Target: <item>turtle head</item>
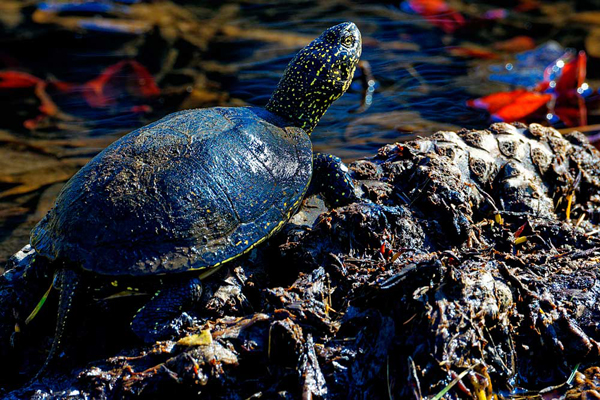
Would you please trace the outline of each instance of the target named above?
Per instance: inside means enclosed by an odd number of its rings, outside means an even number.
[[[329,28],[299,52],[289,64],[275,91],[266,107],[267,110],[287,119],[310,134],[328,107],[344,93],[350,85],[362,50],[362,45],[360,32],[354,23],[347,22]]]

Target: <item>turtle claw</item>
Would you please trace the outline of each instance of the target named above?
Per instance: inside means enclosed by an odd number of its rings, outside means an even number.
[[[313,179],[308,193],[320,193],[330,205],[337,207],[349,204],[358,201],[359,197],[356,194],[356,189],[349,170],[339,157],[329,154],[319,153],[315,153],[313,157]]]
[[[193,325],[194,319],[187,313],[181,311],[190,308],[195,304],[199,302],[202,294],[202,286],[199,277],[194,278],[175,283],[165,288],[158,291],[149,302],[140,309],[134,317],[131,324],[133,332],[146,343],[153,343],[159,340],[164,340],[181,335],[186,328]]]
[[[156,323],[149,326],[137,327],[132,325],[133,332],[146,343],[153,343],[160,340],[165,340],[182,336],[186,329],[194,325],[194,318],[190,316],[187,312],[183,312],[179,316],[164,323]]]

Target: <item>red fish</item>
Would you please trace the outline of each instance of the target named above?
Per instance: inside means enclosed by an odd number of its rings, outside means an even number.
[[[404,3],[412,10],[422,16],[432,24],[440,28],[447,33],[451,33],[455,31],[459,28],[465,25],[466,21],[463,15],[449,6],[445,0],[408,0]]]
[[[500,92],[466,102],[469,107],[488,110],[494,120],[507,122],[518,121],[524,121],[532,115],[546,107],[547,118],[552,119],[554,114],[567,126],[582,126],[587,125],[587,110],[584,97],[581,95],[590,89],[585,81],[587,60],[586,53],[582,51],[571,59],[567,57],[561,58],[547,67],[544,76],[544,81],[539,83],[533,90],[520,89],[508,92]],[[553,78],[556,74],[557,68],[561,70],[557,78]]]
[[[107,108],[117,106],[120,99],[124,97],[143,99],[153,98],[160,95],[160,90],[150,72],[141,64],[132,60],[124,60],[108,67],[101,72],[99,76],[83,84],[79,84],[52,80],[47,81],[27,73],[13,70],[0,71],[0,90],[27,89],[32,91],[34,96],[41,102],[39,109],[40,114],[23,122],[26,129],[34,129],[47,122],[49,117],[54,117],[60,119],[70,119],[74,118],[63,113],[51,98],[51,94],[58,93],[70,96],[82,96],[86,103],[93,108]],[[135,113],[141,113],[150,111],[150,107],[146,105],[132,105],[128,111]]]
[[[148,70],[142,65],[135,61],[129,60],[124,60],[106,68],[98,77],[85,83],[82,88],[84,97],[90,106],[96,108],[104,108],[115,104],[120,94],[125,90],[131,95],[135,97],[151,98],[160,95],[160,90]]]
[[[552,81],[548,84],[554,94],[556,99],[553,111],[567,126],[582,126],[587,125],[587,108],[585,104],[585,100],[581,95],[589,88],[585,81],[587,69],[587,57],[584,51],[580,51],[573,59],[564,64],[560,77],[553,84]]]
[[[31,88],[41,84],[45,85],[45,81],[27,73],[11,70],[5,71],[0,71],[0,88],[5,89],[27,88]]]
[[[474,108],[485,109],[491,114],[493,120],[498,121],[517,121],[522,120],[544,107],[552,99],[552,95],[527,91],[523,89],[513,91],[496,93],[473,100],[468,100],[467,105]]]

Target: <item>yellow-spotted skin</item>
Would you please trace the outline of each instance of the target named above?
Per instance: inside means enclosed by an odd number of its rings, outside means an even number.
[[[287,119],[310,134],[330,105],[342,95],[350,86],[362,49],[361,35],[354,23],[346,22],[335,26],[325,31],[320,37],[316,39],[298,53],[288,66],[266,109]]]
[[[57,198],[55,206],[32,231],[31,244],[38,256],[56,261],[61,289],[56,335],[45,367],[59,354],[68,315],[78,294],[98,293],[106,288],[117,293],[138,289],[138,284],[150,280],[161,285],[150,302],[139,311],[132,324],[134,332],[147,342],[175,334],[188,319],[180,319],[181,311],[200,300],[202,279],[222,265],[249,251],[282,228],[299,206],[309,186],[313,170],[313,156],[310,134],[331,103],[341,96],[349,87],[361,52],[361,35],[354,23],[343,23],[329,29],[299,52],[290,64],[266,107],[217,108],[181,111],[126,135],[101,152],[68,181]]]
[[[130,133],[111,145],[82,168],[65,186],[59,195],[55,206],[32,231],[31,242],[37,253],[51,259],[66,259],[87,271],[110,276],[126,275],[141,276],[177,273],[217,267],[245,253],[278,231],[297,209],[309,185],[313,170],[313,155],[309,134],[332,102],[343,94],[350,84],[361,52],[361,36],[355,24],[348,22],[330,28],[300,51],[290,63],[265,109],[252,107],[187,110],[172,114],[159,121]]]
[[[354,184],[349,175],[349,170],[339,157],[329,154],[316,153],[313,158],[314,171],[311,186],[311,192],[320,193],[326,200],[331,205],[336,207],[348,204],[357,200]]]

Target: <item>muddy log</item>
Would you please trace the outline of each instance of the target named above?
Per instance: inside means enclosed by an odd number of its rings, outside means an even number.
[[[27,246],[10,260],[0,285],[0,394],[8,398],[184,398],[200,394],[202,398],[241,399],[253,398],[420,399],[446,391],[445,399],[463,399],[554,392],[576,399],[597,393],[594,384],[600,377],[599,236],[600,208],[600,153],[577,131],[564,136],[549,127],[501,124],[480,131],[438,132],[429,138],[384,146],[375,156],[349,165],[361,200],[344,207],[329,210],[318,195],[308,196],[299,212],[277,236],[239,261],[231,263],[206,281],[203,306],[190,313],[194,320],[179,327],[180,336],[146,347],[130,332],[129,321],[148,296],[103,298],[81,306],[58,366],[41,380],[29,381],[43,363],[52,340],[58,294],[53,289],[39,314],[27,324],[26,319],[51,284],[54,268]]]

